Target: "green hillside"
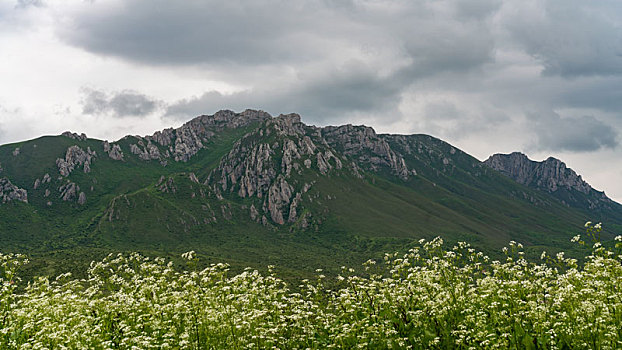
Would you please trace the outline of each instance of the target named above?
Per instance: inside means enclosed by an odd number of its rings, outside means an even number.
[[[516,183],[445,142],[426,135],[377,135],[370,127],[350,126],[318,128],[302,124],[297,114],[273,118],[261,111],[232,112],[223,110],[212,116],[201,116],[176,129],[144,137],[129,136],[113,143],[67,134],[0,146],[0,176],[12,184],[6,196],[17,188],[27,191],[27,201],[7,200],[0,204],[0,250],[32,255],[31,273],[54,273],[61,270],[85,271],[84,265],[113,251],[133,251],[174,257],[187,250],[195,250],[204,262],[226,261],[235,267],[276,265],[289,276],[310,275],[318,266],[333,272],[342,265],[352,265],[392,250],[405,250],[417,240],[441,235],[449,242],[464,240],[493,255],[511,239],[525,243],[527,254],[538,255],[543,248],[572,250],[569,240],[586,220],[602,220],[614,231],[620,229],[622,212],[611,213],[566,205],[551,194]],[[115,146],[123,153],[122,158],[110,150]]]

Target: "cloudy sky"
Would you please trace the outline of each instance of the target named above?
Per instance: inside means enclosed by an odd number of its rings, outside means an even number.
[[[321,126],[347,123],[372,125],[379,133],[426,133],[441,138],[482,160],[493,153],[521,151],[537,161],[552,156],[562,159],[596,188],[622,203],[622,1],[546,0],[187,0],[0,0],[0,140],[2,144],[70,130],[113,141],[127,134],[149,134],[166,127],[177,126],[199,114],[211,114],[221,109],[263,109],[275,115],[297,111],[306,123]]]

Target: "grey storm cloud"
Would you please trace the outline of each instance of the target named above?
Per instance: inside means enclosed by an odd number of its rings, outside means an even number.
[[[259,108],[273,113],[288,112],[297,112],[314,122],[324,122],[328,120],[335,120],[347,113],[391,111],[398,105],[400,99],[401,85],[398,80],[391,77],[382,77],[370,67],[360,62],[352,61],[337,69],[307,75],[298,79],[303,82],[292,86],[282,86],[261,88],[257,91],[249,90],[242,91],[231,94],[224,94],[214,91],[206,92],[200,96],[175,102],[167,107],[167,115],[185,119],[189,117],[223,108],[242,110],[246,108]]]
[[[602,148],[614,148],[618,146],[618,134],[612,127],[592,116],[572,117],[562,117],[558,114],[553,112],[545,112],[543,113],[532,113],[528,115],[528,119],[537,142],[533,147],[538,150],[553,151],[566,151],[583,152],[596,151]]]
[[[83,113],[92,115],[107,114],[111,114],[116,117],[143,117],[155,111],[162,103],[143,94],[129,90],[111,93],[83,87],[82,91],[83,97],[82,101]]]
[[[207,64],[230,65],[297,64],[325,59],[333,55],[353,55],[348,50],[364,55],[384,50],[394,50],[420,74],[441,70],[470,68],[491,60],[494,49],[493,40],[487,28],[487,19],[500,5],[500,1],[480,0],[466,3],[461,1],[447,1],[440,5],[433,1],[408,2],[404,1],[389,2],[330,0],[321,1],[249,0],[186,2],[181,3],[161,0],[127,0],[120,5],[98,8],[96,4],[75,15],[71,25],[59,31],[60,36],[69,43],[95,53],[115,56],[143,63],[173,65]]]
[[[558,1],[554,0],[539,1],[539,6],[534,7],[526,6],[517,9],[514,17],[509,19],[507,27],[518,44],[525,48],[526,52],[542,62],[545,68],[542,74],[549,75],[559,75],[568,77],[598,75],[622,75],[622,3],[616,0],[600,1],[596,2],[577,0]]]
[[[96,53],[116,56],[147,63],[172,65],[206,63],[218,63],[257,64],[316,58],[314,41],[323,34],[306,31],[314,26],[312,12],[316,6],[309,2],[285,1],[281,0],[251,1],[234,0],[228,1],[196,1],[174,2],[162,0],[128,0],[118,6],[97,8],[97,3],[74,19],[74,26],[61,32],[61,36],[70,43]]]
[[[208,88],[184,99],[162,103],[136,92],[114,95],[93,91],[85,98],[84,113],[111,113],[115,115],[141,115],[162,108],[167,116],[182,119],[226,108],[237,110],[259,108],[273,113],[298,112],[308,121],[335,123],[353,116],[383,115],[376,122],[390,124],[401,118],[405,125],[422,127],[424,131],[459,138],[461,133],[488,132],[512,124],[517,127],[527,110],[551,110],[575,109],[574,115],[594,115],[587,117],[572,117],[547,114],[534,120],[537,148],[554,150],[586,151],[615,147],[622,122],[620,93],[622,89],[622,2],[614,0],[591,2],[580,0],[538,0],[522,1],[500,0],[301,0],[253,0],[207,1],[127,0],[113,3],[97,2],[86,4],[59,22],[56,33],[64,42],[97,55],[110,56],[139,65],[188,72],[200,72],[209,80],[225,82],[235,86],[238,92],[226,93]],[[444,95],[452,104],[424,107],[429,93]],[[419,116],[410,114],[402,108],[405,97],[424,106]]]

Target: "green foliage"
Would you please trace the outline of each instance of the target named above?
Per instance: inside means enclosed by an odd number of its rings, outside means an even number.
[[[344,267],[334,281],[324,276],[321,269],[314,281],[305,280],[296,288],[291,288],[269,268],[266,276],[250,269],[232,275],[227,264],[215,264],[200,270],[195,252],[182,254],[188,268],[180,270],[162,258],[151,259],[135,253],[127,255],[109,255],[101,261],[91,263],[87,278],[74,280],[70,274],[59,275],[56,279],[37,278],[20,292],[15,289],[15,271],[26,262],[23,256],[1,255],[0,275],[3,316],[0,326],[0,346],[4,349],[130,349],[245,349],[346,348],[398,349],[421,348],[444,349],[561,349],[578,348],[613,349],[622,347],[622,236],[617,236],[613,248],[605,248],[596,240],[581,265],[561,253],[540,263],[528,262],[521,244],[513,242],[503,250],[505,258],[499,262],[461,242],[447,250],[442,239],[422,240],[405,254],[387,254],[382,261],[368,260],[360,272]],[[588,237],[596,238],[602,227],[589,223]]]

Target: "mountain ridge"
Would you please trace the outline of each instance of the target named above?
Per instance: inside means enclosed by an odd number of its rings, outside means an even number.
[[[589,219],[611,222],[612,230],[622,226],[622,211],[617,203],[591,208],[580,201],[570,202],[547,191],[518,183],[450,144],[428,135],[377,134],[371,127],[350,125],[318,127],[304,124],[298,114],[284,114],[274,117],[263,111],[247,110],[240,113],[225,110],[192,119],[176,129],[170,128],[145,136],[126,136],[114,142],[90,139],[85,135],[71,132],[0,146],[0,177],[18,189],[25,190],[29,202],[11,201],[0,205],[0,233],[5,238],[0,248],[21,251],[34,249],[47,259],[53,254],[82,252],[139,250],[152,252],[194,250],[203,255],[246,265],[276,264],[298,270],[328,261],[335,267],[347,261],[406,247],[414,240],[443,234],[450,241],[467,240],[480,247],[493,251],[513,238],[531,247],[560,247],[568,244],[569,232]]]
[[[511,178],[517,182],[528,186],[546,191],[557,195],[564,204],[586,205],[591,209],[602,207],[609,208],[615,204],[619,204],[606,196],[604,192],[596,190],[593,188],[579,175],[562,161],[553,157],[549,157],[545,160],[539,162],[531,160],[524,154],[519,152],[514,152],[509,154],[494,154],[487,159],[483,163]],[[579,198],[577,194],[583,194]],[[587,203],[582,203],[582,201],[587,201]]]

